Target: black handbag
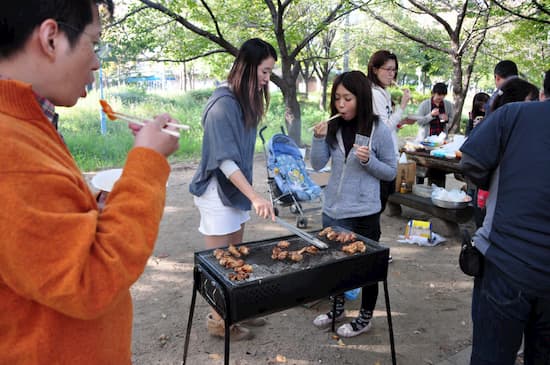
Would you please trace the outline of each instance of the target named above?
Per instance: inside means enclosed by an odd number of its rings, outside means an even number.
[[[467,275],[475,277],[481,276],[483,269],[483,263],[484,259],[483,255],[472,243],[471,237],[468,231],[464,230],[462,237],[462,245],[459,257],[459,265],[462,271]]]

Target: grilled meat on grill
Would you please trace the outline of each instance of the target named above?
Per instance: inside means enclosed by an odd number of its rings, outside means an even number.
[[[283,241],[278,242],[277,247],[282,248],[288,248],[290,246],[290,242],[285,240],[281,240]]]
[[[239,251],[234,245],[230,244],[228,247],[228,250],[233,256],[238,258],[241,257],[241,253]]]
[[[361,241],[356,241],[342,247],[342,251],[347,253],[349,254],[353,254],[357,252],[361,252],[362,253],[366,251],[366,245]]]
[[[241,255],[245,256],[249,255],[250,251],[248,247],[243,245],[244,246],[239,246],[239,249],[238,247],[240,254],[241,252]]]

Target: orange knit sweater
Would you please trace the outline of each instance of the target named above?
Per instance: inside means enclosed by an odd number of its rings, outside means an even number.
[[[68,150],[49,121],[45,117],[29,85],[14,81],[0,80],[0,354],[0,365],[39,364],[113,364],[131,364],[131,349],[132,305],[129,289],[142,273],[153,248],[163,210],[169,167],[165,157],[150,149],[134,148],[130,152],[121,177],[109,195],[104,210],[100,213],[93,196]]]

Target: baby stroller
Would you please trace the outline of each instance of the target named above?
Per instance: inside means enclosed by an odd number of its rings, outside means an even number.
[[[296,226],[299,228],[306,228],[308,223],[307,217],[304,216],[304,211],[299,201],[310,201],[320,197],[321,192],[321,188],[311,180],[307,172],[304,160],[300,151],[296,143],[286,134],[281,126],[281,132],[272,136],[270,140],[266,143],[263,133],[267,127],[264,126],[259,133],[263,144],[267,167],[268,185],[272,202],[274,206],[275,215],[280,214],[276,205],[290,207],[290,212],[297,215],[296,220]]]

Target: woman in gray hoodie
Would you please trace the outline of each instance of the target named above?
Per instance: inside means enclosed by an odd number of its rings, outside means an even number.
[[[341,116],[327,123],[320,123],[315,127],[311,153],[311,165],[316,170],[320,170],[331,160],[331,176],[324,191],[323,214],[323,227],[340,226],[378,242],[380,235],[380,180],[389,181],[395,179],[397,162],[390,131],[373,112],[371,84],[365,75],[360,71],[350,71],[340,75],[334,80],[331,96],[331,115],[339,114]],[[339,327],[337,333],[342,337],[352,337],[368,331],[371,327],[371,321],[378,294],[378,283],[362,288],[362,302],[359,316],[349,323]],[[338,320],[344,320],[344,295],[339,295],[333,298],[336,302],[336,311],[320,315],[312,322],[319,328],[329,327],[334,316]]]

